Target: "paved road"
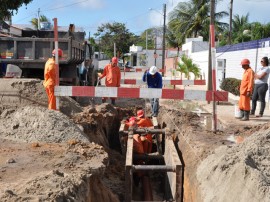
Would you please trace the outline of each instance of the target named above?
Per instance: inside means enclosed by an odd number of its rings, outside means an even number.
[[[266,107],[264,116],[260,118],[250,116],[250,121],[239,121],[241,120],[235,118],[235,106],[238,102],[238,97],[236,97],[230,96],[229,102],[223,103],[219,103],[217,106],[217,116],[220,122],[224,125],[236,124],[239,125],[248,125],[246,126],[253,125],[263,124],[269,122],[270,122],[270,107],[268,103]],[[122,72],[121,74],[122,78],[131,79],[141,79],[143,74],[143,72],[125,72],[127,73]],[[205,112],[212,113],[213,105],[212,103],[209,104],[205,101],[194,101],[195,103],[199,105],[201,109],[205,111]],[[205,86],[178,86],[176,87],[182,89],[197,90],[205,90],[208,88]],[[260,112],[259,111],[259,104],[258,104],[256,113]],[[161,104],[162,106],[162,101]]]

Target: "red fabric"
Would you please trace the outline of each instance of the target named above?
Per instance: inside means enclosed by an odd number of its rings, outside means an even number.
[[[142,154],[144,153],[144,150],[142,142],[140,136],[138,134],[134,134],[136,135],[133,135],[133,148],[135,153]]]

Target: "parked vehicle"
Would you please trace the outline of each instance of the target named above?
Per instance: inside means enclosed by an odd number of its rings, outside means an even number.
[[[43,79],[44,69],[45,63],[50,56],[54,47],[53,31],[39,31],[41,37],[29,37],[33,31],[30,31],[26,37],[0,37],[0,63],[17,65],[22,71],[22,77],[27,78],[38,78]],[[60,84],[69,85],[80,85],[79,69],[82,64],[87,70],[87,75],[86,80],[88,85],[94,85],[97,81],[97,76],[96,69],[98,68],[93,65],[93,51],[91,45],[84,41],[84,32],[74,33],[64,32],[66,33],[59,33],[59,46],[63,51],[63,57],[59,59],[59,70]]]

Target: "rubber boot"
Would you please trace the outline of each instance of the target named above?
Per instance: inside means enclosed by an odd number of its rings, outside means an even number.
[[[242,119],[244,116],[244,110],[240,110],[240,116],[236,118],[238,119]]]
[[[115,99],[111,99],[111,104],[114,105],[115,105]]]
[[[244,117],[240,120],[243,121],[248,121],[249,119],[249,115],[250,111],[244,111]]]

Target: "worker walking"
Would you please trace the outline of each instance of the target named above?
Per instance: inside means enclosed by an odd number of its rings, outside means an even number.
[[[254,82],[254,72],[250,66],[250,61],[247,59],[243,59],[241,62],[242,67],[244,70],[244,71],[240,87],[240,91],[239,108],[241,111],[243,115],[241,120],[244,121],[245,121],[249,120],[250,106],[250,97],[252,93]]]
[[[52,58],[49,58],[46,63],[45,65],[44,74],[44,80],[43,84],[46,90],[46,91],[48,98],[48,109],[56,110],[56,98],[54,94],[54,88],[56,84],[56,68],[55,59],[56,51],[55,48],[52,52]],[[64,52],[60,49],[58,49],[58,56],[61,57],[62,57],[63,53]]]
[[[158,72],[158,68],[156,66],[152,66],[149,71],[146,70],[143,76],[142,80],[147,83],[148,88],[162,88],[162,77],[160,73]],[[151,105],[151,109],[152,113],[151,116],[156,117],[157,117],[159,110],[159,98],[152,98],[150,99]]]
[[[110,64],[106,65],[104,69],[103,74],[99,76],[99,80],[103,79],[102,78],[106,77],[105,83],[106,87],[120,87],[121,75],[120,68],[118,66],[117,67],[118,61],[117,57],[113,57]],[[111,100],[111,104],[115,105],[115,98],[110,98]],[[103,97],[102,100],[103,103],[106,102],[107,97]]]

